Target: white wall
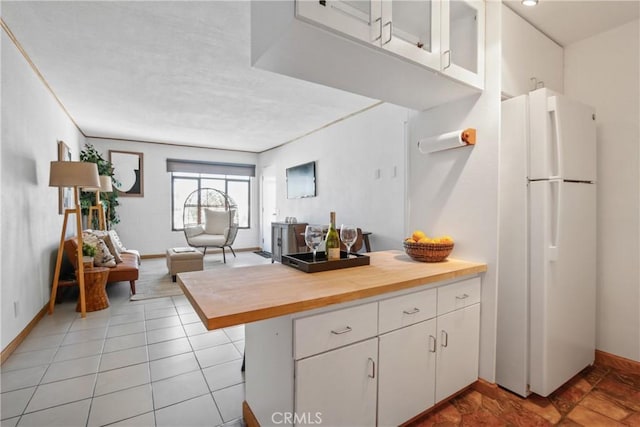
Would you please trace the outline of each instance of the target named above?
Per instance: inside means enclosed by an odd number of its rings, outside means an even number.
[[[79,148],[84,141],[83,137],[39,79],[3,30],[1,42],[2,69],[1,74],[2,95],[1,192],[1,244],[2,249],[1,266],[1,345],[3,349],[18,335],[43,307],[48,302],[55,264],[55,256],[60,238],[63,216],[58,214],[58,189],[48,187],[49,171],[49,162],[57,159],[57,141],[62,140],[70,147],[74,160],[78,160]],[[14,302],[18,303],[18,313],[14,316]]]
[[[257,154],[241,152],[129,141],[87,138],[87,142],[93,145],[108,160],[110,150],[143,152],[143,173],[144,197],[118,197],[119,205],[117,209],[121,221],[113,227],[120,236],[125,246],[139,250],[144,255],[164,254],[168,247],[187,246],[183,231],[171,231],[171,174],[165,170],[167,158],[250,164],[257,164]],[[250,191],[252,211],[251,210],[250,229],[240,229],[233,247],[237,249],[258,247],[259,224],[258,209],[257,179],[253,178]]]
[[[495,345],[497,276],[498,170],[501,71],[500,32],[500,2],[486,2],[486,49],[485,90],[478,98],[474,97],[415,114],[410,121],[409,167],[410,177],[408,189],[410,206],[409,213],[409,229],[422,229],[429,235],[451,235],[456,243],[452,256],[467,260],[488,263],[488,270],[482,282],[480,377],[494,381],[495,365]],[[477,128],[477,144],[474,148],[467,147],[428,154],[420,154],[416,143],[418,139],[468,127]]]
[[[565,47],[565,94],[595,107],[597,114],[598,170],[597,236],[598,242],[597,283],[597,349],[635,360],[640,362],[640,145],[640,110],[639,21],[637,20],[619,27]]]
[[[274,165],[276,172],[276,202],[279,222],[292,215],[300,222],[329,224],[329,211],[336,211],[336,224],[352,223],[365,230],[372,232],[371,240],[372,250],[401,249],[404,232],[405,172],[404,123],[407,117],[407,109],[389,104],[384,104],[328,127],[294,142],[260,154],[260,167]],[[317,197],[300,199],[287,199],[285,168],[316,160]],[[376,178],[375,171],[380,169],[380,177]],[[392,175],[395,166],[396,176]]]

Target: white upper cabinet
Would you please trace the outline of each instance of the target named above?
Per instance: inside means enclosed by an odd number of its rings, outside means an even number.
[[[255,67],[287,75],[418,110],[422,110],[464,98],[477,93],[484,88],[484,1],[448,0],[304,0],[272,1],[264,0],[251,3],[251,62]]]
[[[296,1],[296,12],[298,16],[303,17],[328,28],[368,43],[379,45],[381,37],[381,1],[359,0],[344,1],[340,0],[328,0],[324,1],[312,0]]]
[[[479,88],[484,88],[484,35],[485,5],[483,1],[455,0],[442,3],[442,27],[441,31],[442,69],[444,73],[458,80]]]
[[[539,88],[544,87],[563,93],[563,59],[564,55],[563,48],[534,27],[506,6],[502,5],[502,93],[504,97],[512,97],[522,95]]]
[[[392,1],[382,1],[382,9],[381,44],[382,48],[399,56],[436,70],[440,70],[440,17],[441,1],[436,1],[396,0]]]
[[[297,16],[329,29],[383,49],[405,59],[447,75],[459,81],[480,89],[484,87],[484,1],[456,0],[452,1],[438,0],[357,0],[350,1],[312,0],[297,0]]]

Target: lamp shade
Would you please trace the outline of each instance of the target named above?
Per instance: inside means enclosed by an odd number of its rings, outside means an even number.
[[[50,167],[50,175],[49,186],[54,187],[100,187],[100,183],[97,166],[95,163],[75,161],[52,161]]]
[[[112,184],[112,180],[110,176],[105,176],[101,175],[99,176],[100,184],[100,191],[104,193],[107,192],[112,192],[113,190]]]

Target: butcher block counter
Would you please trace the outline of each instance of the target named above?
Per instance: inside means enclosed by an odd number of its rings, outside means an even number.
[[[480,310],[482,273],[488,268],[484,264],[452,259],[437,263],[415,262],[402,251],[369,252],[370,265],[313,273],[305,273],[288,266],[273,264],[185,273],[178,274],[179,284],[209,330],[245,323],[245,399],[242,416],[249,426],[322,424],[329,426],[375,426],[399,425],[476,381],[478,376]]]
[[[206,326],[210,330],[271,318],[379,295],[486,271],[486,264],[476,263],[453,259],[437,263],[424,263],[414,261],[403,252],[391,250],[369,253],[371,265],[314,273],[305,273],[290,267],[277,264],[182,273],[178,274],[178,283]]]

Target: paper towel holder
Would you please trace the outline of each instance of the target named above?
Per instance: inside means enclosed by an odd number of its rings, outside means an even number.
[[[458,130],[444,134],[423,138],[418,141],[418,148],[420,152],[424,154],[429,153],[446,150],[463,147],[476,144],[476,128],[465,128],[467,129]]]

